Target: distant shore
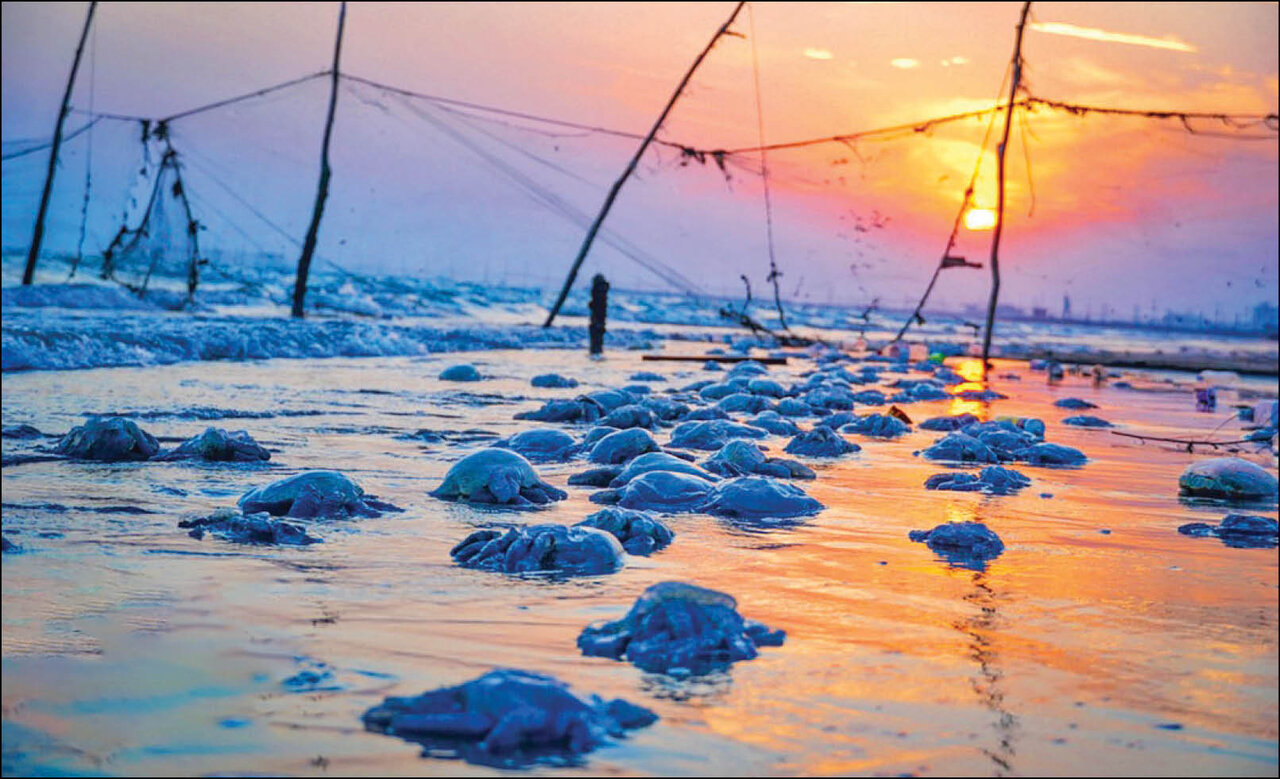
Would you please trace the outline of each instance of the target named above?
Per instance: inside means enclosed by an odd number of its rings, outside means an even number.
[[[1233,371],[1237,373],[1264,376],[1277,376],[1280,372],[1280,367],[1275,360],[1257,355],[1208,353],[1204,352],[1182,353],[1140,352],[1096,350],[1081,352],[1033,348],[1020,355],[1020,359],[1050,359],[1065,363],[1096,364],[1111,367],[1198,372],[1204,370]]]

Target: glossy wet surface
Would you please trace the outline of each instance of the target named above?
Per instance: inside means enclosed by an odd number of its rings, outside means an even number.
[[[3,563],[3,745],[5,774],[66,771],[114,774],[493,774],[493,768],[419,756],[419,746],[363,730],[358,715],[385,697],[462,683],[498,666],[554,674],[579,693],[624,698],[659,713],[659,722],[570,766],[529,770],[557,774],[1275,774],[1277,767],[1277,553],[1179,535],[1179,524],[1218,521],[1232,511],[1277,517],[1275,504],[1235,507],[1178,500],[1177,476],[1201,455],[1060,423],[1075,412],[1051,406],[1059,397],[1083,397],[1122,432],[1234,440],[1229,393],[1220,393],[1217,414],[1196,413],[1191,393],[1098,389],[1073,376],[1057,387],[1013,362],[997,370],[1023,376],[992,383],[1009,400],[922,402],[902,407],[915,422],[944,413],[1038,416],[1047,422],[1047,440],[1082,449],[1091,461],[1079,470],[1017,466],[1033,483],[1011,496],[925,490],[924,480],[947,467],[912,455],[944,434],[918,430],[892,440],[849,435],[863,450],[832,461],[804,459],[819,478],[796,483],[828,508],[798,524],[768,531],[702,514],[671,515],[674,543],[611,574],[568,579],[524,578],[458,567],[448,550],[475,528],[494,522],[574,524],[599,508],[566,479],[590,463],[537,464],[539,475],[571,497],[539,512],[497,511],[430,499],[452,462],[492,441],[469,430],[505,436],[530,428],[590,429],[512,420],[548,399],[627,384],[642,369],[670,377],[654,390],[722,376],[692,363],[646,363],[627,351],[595,364],[576,352],[519,351],[413,358],[218,363],[5,375],[2,423],[64,433],[90,412],[141,411],[140,426],[160,438],[184,439],[211,425],[246,430],[273,454],[267,465],[37,462],[3,469],[3,530],[26,550]],[[586,623],[621,617],[648,585],[675,578],[734,595],[743,616],[787,631],[786,643],[710,678],[679,681],[617,661],[581,655],[574,642]],[[405,513],[317,526],[324,543],[300,548],[251,547],[189,538],[176,522],[234,502],[243,492],[305,469],[338,469]],[[999,534],[1006,548],[983,572],[951,567],[906,534],[950,521],[980,521]],[[334,676],[309,691],[295,692],[281,683],[309,665],[306,658],[327,663]],[[437,380],[442,369],[465,360],[493,379],[463,385]],[[554,371],[584,382],[576,389],[534,389],[530,377]],[[194,408],[264,413],[260,418],[192,419]],[[813,364],[795,358],[770,374],[788,385]],[[446,433],[434,444],[396,437],[424,428]],[[781,456],[789,437],[769,436],[770,456]],[[1275,474],[1274,455],[1243,454]],[[5,439],[6,455],[30,444]],[[697,344],[667,347],[700,354]]]

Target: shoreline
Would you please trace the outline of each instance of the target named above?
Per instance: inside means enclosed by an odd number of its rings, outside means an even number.
[[[1067,354],[1049,349],[1030,349],[1018,357],[1005,356],[1006,359],[1049,359],[1064,363],[1077,364],[1097,364],[1106,367],[1114,367],[1151,370],[1168,370],[1195,373],[1207,370],[1229,371],[1254,376],[1280,376],[1280,364],[1238,355],[1220,355],[1201,353],[1191,355],[1173,354],[1162,354],[1158,352],[1116,352],[1104,351],[1082,354],[1078,352]]]

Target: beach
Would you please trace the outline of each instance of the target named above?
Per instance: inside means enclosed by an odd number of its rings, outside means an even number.
[[[1087,377],[1069,375],[1056,385],[1021,361],[998,360],[990,387],[1009,397],[984,402],[954,397],[899,405],[915,425],[892,441],[847,434],[862,450],[836,459],[802,458],[818,477],[798,484],[825,509],[790,525],[749,524],[693,512],[663,516],[676,535],[669,547],[609,574],[561,578],[464,569],[450,559],[450,549],[474,529],[495,524],[574,523],[601,507],[566,480],[589,465],[580,459],[536,466],[539,476],[570,496],[540,511],[514,513],[428,497],[459,458],[524,429],[553,427],[580,438],[591,426],[513,420],[547,400],[644,382],[656,397],[696,381],[723,377],[696,364],[641,360],[642,351],[611,351],[599,362],[579,350],[522,350],[408,357],[277,359],[5,374],[3,422],[60,434],[93,413],[125,414],[163,441],[178,441],[211,426],[246,430],[273,454],[265,464],[33,462],[3,469],[4,531],[23,551],[4,560],[4,759],[6,775],[59,772],[118,774],[273,773],[493,774],[496,767],[426,756],[420,746],[363,729],[359,715],[382,699],[464,682],[496,667],[550,673],[578,690],[640,703],[658,715],[658,722],[589,754],[533,769],[554,774],[1274,774],[1277,763],[1277,562],[1274,549],[1244,549],[1177,533],[1185,522],[1216,522],[1232,510],[1276,518],[1275,500],[1242,507],[1178,497],[1178,476],[1197,459],[1234,454],[1275,473],[1276,457],[1264,444],[1236,444],[1235,452],[1186,449],[1063,424],[1058,398],[1081,397],[1125,434],[1221,441],[1240,439],[1231,390],[1220,390],[1215,413],[1195,411],[1193,380],[1127,375],[1096,388]],[[586,624],[620,617],[647,586],[673,579],[731,594],[743,615],[787,632],[785,644],[711,675],[680,678],[581,653],[574,640]],[[324,524],[323,543],[302,547],[251,546],[189,537],[176,523],[233,503],[246,490],[307,469],[336,469],[405,512]],[[1033,482],[1011,496],[924,489],[927,476],[955,469],[917,454],[944,434],[917,427],[927,417],[962,414],[1043,419],[1048,441],[1080,449],[1089,460],[1078,468],[1015,466]],[[998,533],[1006,549],[980,570],[951,564],[907,534],[948,522],[978,521]],[[787,362],[766,374],[786,386],[812,372],[818,352],[786,350]],[[332,672],[330,688],[293,692],[281,682],[319,662]],[[456,385],[437,376],[461,361],[475,365],[484,380]],[[572,389],[534,388],[530,378],[553,370],[583,383]],[[706,354],[706,343],[667,341],[647,353]],[[789,438],[771,435],[759,442],[777,457]],[[960,356],[946,362],[964,375],[975,362]],[[34,446],[5,439],[6,457]],[[924,373],[881,374],[884,384]],[[640,370],[666,380],[629,381]]]

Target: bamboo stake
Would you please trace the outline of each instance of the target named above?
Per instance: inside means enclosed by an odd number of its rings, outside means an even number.
[[[707,45],[691,66],[678,86],[650,131],[644,139],[622,174],[612,186],[599,213],[590,227],[555,303],[543,325],[550,327],[565,301],[598,231],[625,182],[634,171],[640,160],[677,101],[696,70],[718,40],[726,33],[745,3],[738,2],[728,20],[720,27]]]
[[[329,148],[336,107],[339,78],[339,65],[346,8],[346,2],[341,2],[331,76],[331,91],[322,145],[320,174],[313,213],[298,264],[293,301],[292,314],[293,318],[303,318],[305,298],[310,265],[317,241],[319,227],[328,193],[331,170],[329,163]]]
[[[23,286],[33,284],[35,269],[43,240],[44,226],[51,194],[61,144],[64,120],[69,112],[69,103],[74,87],[76,76],[97,4],[96,0],[90,3],[82,34],[74,56],[73,64],[64,94],[55,127],[48,168],[22,281]]]
[[[1005,198],[1005,156],[1010,133],[1015,96],[1019,87],[1022,71],[1021,49],[1023,34],[1031,4],[1030,0],[1023,5],[1017,30],[1013,62],[1013,74],[1007,107],[1002,139],[998,147],[998,186],[997,215],[990,256],[992,276],[992,288],[989,300],[983,343],[982,356],[983,378],[985,382],[990,365],[989,360],[990,346],[1000,286],[998,255],[1004,220]]]

